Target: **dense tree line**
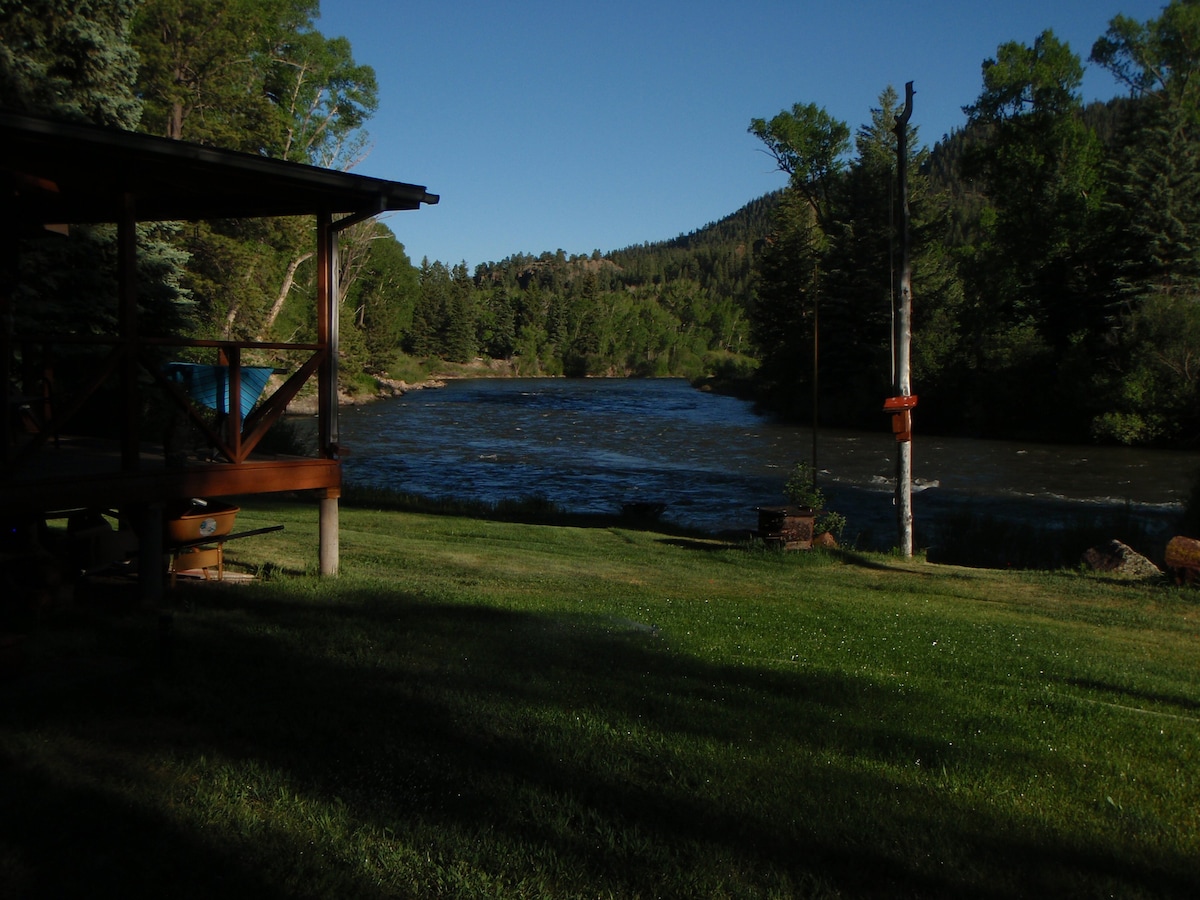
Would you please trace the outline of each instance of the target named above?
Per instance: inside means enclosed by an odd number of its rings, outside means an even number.
[[[748,366],[749,330],[746,312],[753,289],[755,245],[766,231],[775,197],[757,199],[726,219],[673,240],[627,248],[609,254],[567,255],[561,250],[536,256],[521,254],[477,266],[470,276],[462,264],[450,269],[439,263],[423,263],[413,323],[402,347],[414,355],[435,355],[459,361],[482,355],[510,360],[521,374],[586,375],[699,375],[724,367]]]
[[[1091,49],[1090,61],[1112,72],[1129,90],[1129,97],[1085,108],[1079,95],[1084,63],[1049,30],[1028,44],[1005,42],[982,66],[982,88],[963,129],[908,161],[913,209],[914,295],[913,377],[924,427],[987,435],[1187,445],[1200,438],[1200,244],[1200,102],[1200,1],[1174,0],[1157,19],[1142,23],[1118,15]],[[751,324],[761,363],[759,389],[768,403],[803,416],[811,412],[814,347],[819,346],[818,390],[823,421],[869,426],[890,383],[890,279],[895,271],[893,188],[895,93],[889,88],[851,150],[849,128],[814,105],[801,104],[750,126],[791,179],[760,266]]]
[[[366,146],[363,127],[377,106],[375,74],[354,60],[348,41],[319,33],[317,0],[37,0],[19,3],[0,0],[0,103],[12,109],[107,125],[327,167],[350,167]],[[518,255],[468,271],[465,264],[424,261],[416,268],[386,225],[368,222],[342,232],[339,276],[343,373],[351,388],[363,373],[386,373],[402,354],[464,362],[480,356],[508,359],[519,372],[535,374],[695,374],[747,351],[746,297],[750,294],[752,241],[743,226],[712,226],[724,230],[621,251],[608,258]],[[216,221],[146,230],[140,248],[146,275],[142,305],[157,306],[161,331],[240,340],[312,339],[313,223],[298,219]],[[30,246],[21,254],[28,270],[23,279],[40,298],[19,308],[37,311],[40,331],[52,324],[46,314],[61,309],[59,324],[110,331],[112,229],[81,229],[69,246]]]
[[[961,128],[927,150],[909,130],[914,312],[913,385],[920,397],[919,427],[979,434],[1180,444],[1200,438],[1200,130],[1200,0],[1176,0],[1144,24],[1118,15],[1088,57],[1118,78],[1129,96],[1085,108],[1079,97],[1084,61],[1051,32],[1001,45],[982,67],[982,87]],[[521,374],[616,375],[753,374],[755,396],[788,415],[807,416],[816,397],[822,422],[879,427],[879,402],[890,392],[893,277],[896,269],[895,91],[888,87],[857,131],[806,102],[749,126],[789,178],[789,186],[687,236],[608,252],[519,254],[475,266],[425,260],[415,266],[384,223],[364,222],[343,234],[341,261],[342,370],[349,381],[392,371],[408,356],[465,362],[480,356],[507,360]],[[378,97],[374,71],[355,61],[348,42],[319,33],[317,0],[0,0],[0,103],[9,108],[114,126],[324,166],[350,167],[360,158]],[[168,333],[243,339],[310,338],[314,271],[312,222],[285,219],[227,221],[143,228],[140,261],[146,319]],[[24,289],[36,298],[37,326],[111,330],[110,306],[113,251],[112,230],[90,227],[70,242],[29,245],[22,254]]]
[[[0,0],[0,104],[18,111],[111,126],[321,166],[346,167],[358,160],[366,137],[362,127],[377,105],[374,71],[353,61],[348,41],[323,36],[315,27],[317,0],[21,0]],[[162,333],[253,340],[312,336],[311,303],[294,301],[313,293],[313,223],[300,219],[214,221],[184,225],[140,226],[139,259],[143,321]],[[22,287],[30,296],[16,307],[18,317],[36,313],[37,323],[17,322],[18,327],[112,332],[114,231],[107,227],[79,227],[67,242],[31,241],[21,248]],[[344,233],[341,280],[349,325],[361,332],[349,343],[377,350],[378,337],[365,335],[378,323],[380,335],[395,327],[380,312],[391,304],[379,294],[416,280],[401,247],[383,226],[367,224]]]

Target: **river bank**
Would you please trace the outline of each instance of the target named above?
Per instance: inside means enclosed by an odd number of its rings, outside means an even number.
[[[537,379],[560,380],[576,376],[540,374],[532,375],[519,372],[517,363],[510,360],[477,358],[467,363],[454,363],[439,361],[439,368],[426,378],[412,382],[383,375],[371,376],[374,382],[373,391],[340,389],[339,394],[339,406],[361,406],[380,400],[394,399],[414,391],[443,388],[451,381],[469,379]],[[702,393],[713,393],[753,402],[753,395],[746,381],[736,381],[711,376],[690,381],[691,386]],[[318,412],[316,395],[300,395],[287,406],[287,412],[292,415],[314,415]],[[612,380],[652,380],[628,375],[583,375],[587,379]],[[685,380],[675,376],[663,376],[668,380]]]
[[[354,451],[344,459],[346,483],[429,498],[493,504],[536,499],[571,514],[615,515],[631,504],[652,504],[668,523],[711,534],[757,529],[757,508],[784,503],[783,487],[796,461],[810,458],[814,443],[811,429],[762,414],[750,402],[700,390],[680,379],[447,378],[439,391],[414,390],[386,400],[343,408],[340,418],[341,440]],[[1071,542],[1083,526],[1106,526],[1097,539],[1120,539],[1157,561],[1182,512],[1200,459],[1196,454],[1128,448],[1068,447],[968,439],[922,437],[914,446],[914,506],[920,547],[962,545],[961,537],[970,532],[972,543],[1029,547],[1032,551]],[[817,439],[819,482],[830,509],[847,516],[846,542],[862,548],[885,549],[894,543],[897,528],[894,509],[895,443],[889,433],[826,429]]]
[[[470,378],[506,378],[519,377],[513,362],[505,360],[477,358],[466,364],[440,363],[438,370],[421,380],[413,382],[392,378],[385,374],[372,376],[375,388],[371,391],[339,389],[339,406],[360,406],[380,400],[393,399],[415,391],[445,387],[450,380]],[[317,414],[318,400],[315,394],[298,396],[287,407],[288,414],[300,416]]]

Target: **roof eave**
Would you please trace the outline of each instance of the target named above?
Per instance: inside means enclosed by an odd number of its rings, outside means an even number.
[[[142,221],[258,217],[313,214],[357,215],[414,209],[438,203],[440,198],[421,186],[92,125],[62,122],[0,110],[0,169],[33,177],[15,191],[17,214],[26,222],[78,223],[114,221],[132,198],[136,218]]]

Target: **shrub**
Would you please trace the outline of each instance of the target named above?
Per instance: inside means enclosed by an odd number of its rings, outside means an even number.
[[[805,461],[797,461],[784,487],[784,494],[792,504],[813,509],[817,514],[814,528],[816,533],[829,532],[838,541],[847,523],[844,515],[825,508],[825,497],[815,483],[815,474],[811,465]]]

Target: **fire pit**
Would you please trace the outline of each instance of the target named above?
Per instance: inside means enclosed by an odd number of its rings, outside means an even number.
[[[758,535],[767,544],[780,546],[784,549],[810,549],[813,543],[815,516],[815,511],[809,508],[794,506],[783,506],[779,507],[758,507],[759,520]]]

